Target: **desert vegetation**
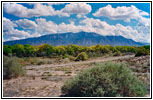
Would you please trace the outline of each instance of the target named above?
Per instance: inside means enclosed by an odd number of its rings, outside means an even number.
[[[80,97],[114,97],[118,96],[125,97],[132,97],[130,96],[137,97],[144,96],[146,93],[146,89],[145,84],[141,81],[134,75],[132,73],[130,69],[128,69],[127,65],[123,64],[107,62],[108,63],[103,63],[95,64],[95,67],[85,70],[73,78],[65,82],[64,87],[63,85],[62,90],[65,95],[65,96]]]
[[[28,45],[24,45],[19,44],[15,45],[4,45],[3,48],[3,54],[7,56],[27,57],[47,57],[51,58],[56,57],[60,57],[64,58],[71,57],[75,57],[79,59],[81,56],[82,55],[86,56],[85,59],[86,59],[88,55],[89,58],[93,57],[97,57],[107,55],[112,55],[117,56],[129,54],[135,54],[137,56],[145,55],[149,55],[150,53],[150,48],[149,44],[148,46],[134,47],[136,46],[119,46],[101,45],[97,45],[88,47],[88,46],[69,45],[67,46],[54,46],[46,44],[43,44],[38,46]]]
[[[3,78],[6,79],[15,78],[21,76],[23,76],[25,73],[25,71],[22,65],[18,62],[18,58],[14,57],[10,57],[12,58],[5,56],[3,56]]]
[[[19,44],[15,45],[3,45],[3,68],[4,90],[4,95],[7,96],[58,96],[81,97],[142,97],[148,95],[148,88],[150,85],[150,63],[149,59],[150,51],[150,46],[143,46],[139,47],[131,46],[113,46],[107,45],[83,46],[74,45],[60,46],[55,46],[44,44],[38,46],[30,45],[22,45]]]

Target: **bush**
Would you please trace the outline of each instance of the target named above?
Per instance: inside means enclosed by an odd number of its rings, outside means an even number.
[[[150,54],[150,50],[147,50],[143,47],[139,47],[137,50],[136,55],[135,53],[135,57],[141,56],[148,55]]]
[[[70,55],[66,54],[65,53],[62,57],[62,59],[69,58]]]
[[[75,61],[76,58],[72,56],[69,56],[69,60],[71,61]]]
[[[126,97],[140,97],[145,95],[146,93],[146,87],[142,81],[138,80],[138,78],[132,74],[131,70],[127,68],[128,67],[124,64],[120,64],[112,63],[107,62],[109,63],[104,63],[96,64],[95,67],[85,70],[84,71],[79,73],[78,75],[71,79],[66,81],[62,87],[62,94],[63,92],[64,96],[75,97],[117,97],[121,96]]]
[[[113,56],[121,56],[123,54],[119,51],[116,51]]]
[[[20,65],[17,61],[17,58],[16,57],[12,57],[10,58],[6,56],[3,56],[3,78],[6,79],[15,78],[19,76],[23,76],[25,74],[25,70],[22,68],[21,63]]]
[[[83,61],[88,59],[88,57],[86,53],[85,52],[81,52],[76,58],[75,61]]]
[[[3,50],[3,54],[8,56],[8,55],[12,54],[12,51],[11,47],[10,49],[8,45],[4,45]]]

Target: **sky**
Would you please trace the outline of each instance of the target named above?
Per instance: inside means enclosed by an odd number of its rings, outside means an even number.
[[[101,35],[106,36],[122,36],[126,38],[131,39],[138,42],[150,43],[150,3],[94,3],[87,3],[83,2],[71,3],[55,3],[51,2],[45,3],[10,3],[6,2],[4,3],[3,4],[3,41],[17,40],[22,39],[33,37],[38,37],[43,35],[52,34],[60,34],[70,32],[75,33],[83,31],[86,32],[94,32]]]

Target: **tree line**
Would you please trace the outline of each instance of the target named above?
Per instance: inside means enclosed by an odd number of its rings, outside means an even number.
[[[145,46],[138,47],[134,46],[117,46],[103,45],[85,46],[71,45],[63,46],[65,45],[57,46],[53,46],[48,44],[44,44],[37,46],[27,44],[25,45],[18,44],[14,45],[3,45],[3,54],[7,56],[27,57],[51,57],[64,56],[68,55],[76,57],[78,55],[83,52],[84,52],[90,57],[94,57],[101,56],[107,54],[111,54],[115,56],[123,54],[132,54],[130,53],[137,55],[135,56],[148,55],[150,54],[150,47],[149,45]]]

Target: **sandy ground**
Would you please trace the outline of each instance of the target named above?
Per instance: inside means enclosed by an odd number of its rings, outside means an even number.
[[[135,57],[133,56],[135,55],[129,55],[127,56],[112,57],[104,58],[98,58],[86,61],[74,62],[70,62],[61,64],[57,64],[39,65],[31,65],[25,66],[25,68],[27,71],[25,76],[14,79],[6,80],[3,81],[3,96],[6,97],[58,97],[62,95],[61,90],[61,88],[65,81],[84,69],[91,67],[93,67],[92,64],[99,62],[111,61],[120,62],[124,62],[128,64],[129,66],[129,68],[135,68],[136,65],[146,65],[150,58],[149,56]],[[138,68],[136,68],[141,70],[140,72],[136,70],[133,71],[134,74],[138,74],[140,79],[146,82],[148,90],[149,91],[150,89],[150,66],[148,70],[148,66],[142,73],[142,69]],[[133,60],[136,63],[132,64],[133,63],[130,64]],[[149,96],[149,92],[148,92],[147,96]]]

